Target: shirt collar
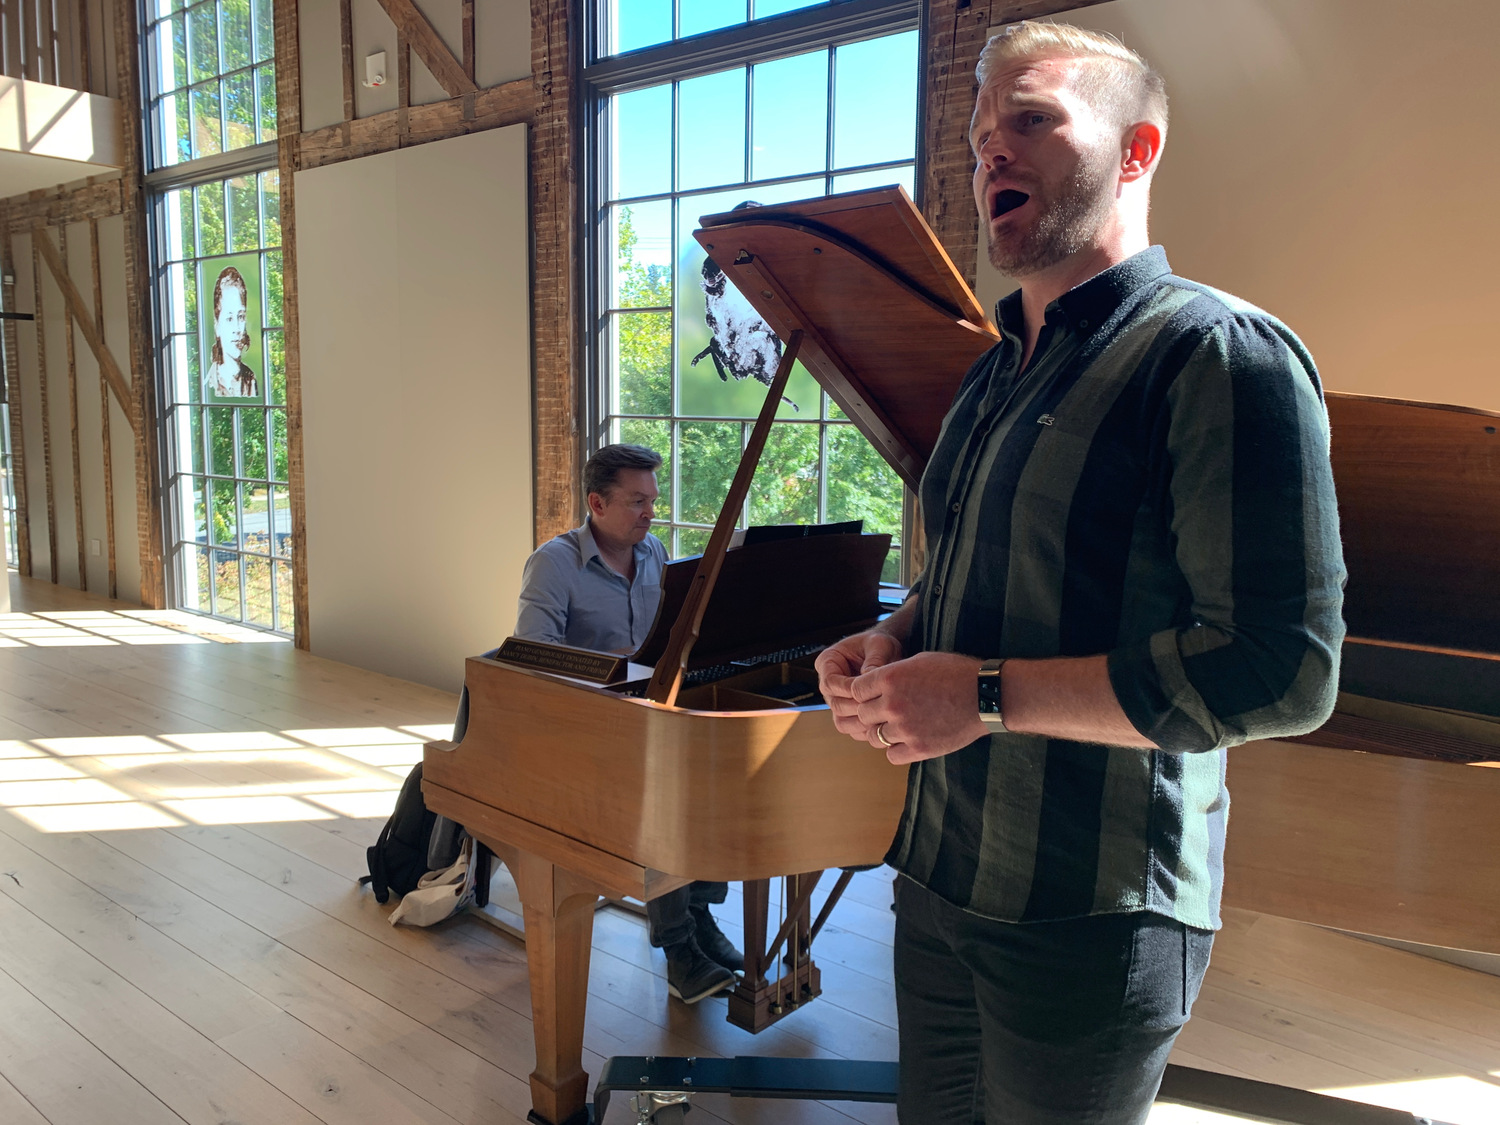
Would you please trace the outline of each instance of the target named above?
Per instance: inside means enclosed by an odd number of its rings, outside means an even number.
[[[608,565],[603,559],[591,530],[591,517],[577,530],[580,569],[586,567],[591,558],[598,557],[602,565],[608,569]],[[633,546],[633,553],[638,561],[646,557],[649,551],[644,539]]]
[[[591,525],[591,520],[586,518],[585,524],[578,529],[579,569],[585,568],[591,558],[598,557],[603,561],[598,548],[597,543],[592,534]]]
[[[1153,245],[1103,271],[1065,293],[1046,307],[1046,319],[1049,324],[1066,324],[1084,335],[1100,326],[1131,293],[1171,272],[1164,249],[1160,246]],[[1024,328],[1020,289],[999,300],[996,309],[996,320],[1004,333],[1019,338]]]

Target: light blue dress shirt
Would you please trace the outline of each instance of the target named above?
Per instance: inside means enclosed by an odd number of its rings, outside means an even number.
[[[587,521],[582,527],[561,534],[536,549],[525,564],[515,635],[523,639],[610,652],[635,652],[644,641],[656,615],[661,594],[662,575],[668,552],[657,537],[648,534],[634,549],[635,575],[633,583],[611,569],[602,558]]]

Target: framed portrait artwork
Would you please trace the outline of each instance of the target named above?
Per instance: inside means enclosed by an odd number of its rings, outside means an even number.
[[[200,260],[197,264],[204,403],[261,403],[265,401],[264,373],[262,369],[262,306],[260,254],[248,253]]]

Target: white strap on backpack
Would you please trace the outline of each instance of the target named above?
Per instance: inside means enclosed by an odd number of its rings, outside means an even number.
[[[452,865],[442,870],[431,871],[421,878],[416,889],[406,894],[389,916],[390,923],[425,927],[433,925],[467,908],[474,901],[476,880],[474,860],[474,841],[465,835],[459,855]]]

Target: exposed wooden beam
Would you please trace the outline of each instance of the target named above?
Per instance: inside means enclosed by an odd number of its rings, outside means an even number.
[[[117,94],[124,104],[126,122],[121,149],[123,174],[120,184],[125,260],[125,284],[129,330],[128,351],[133,381],[134,401],[127,413],[135,433],[134,452],[141,605],[151,608],[165,608],[166,600],[161,488],[156,454],[157,402],[152,353],[149,296],[153,284],[145,217],[144,163],[140,123],[146,118],[139,69],[140,58],[136,4],[119,2],[112,5]]]
[[[30,577],[32,573],[32,558],[27,495],[25,450],[17,326],[15,321],[7,319],[0,323],[0,338],[3,342],[11,431],[11,470],[16,509],[18,569],[21,576]],[[3,288],[3,304],[6,311],[15,309],[15,263],[7,207],[0,217],[0,284]]]
[[[74,318],[110,387],[131,421],[133,431],[139,436],[140,423],[135,414],[135,397],[130,384],[97,331],[97,326],[79,291],[70,276],[57,248],[44,228],[38,228],[33,234],[34,244],[46,263],[63,295],[67,315]]]
[[[37,225],[59,226],[63,224],[113,216],[122,213],[122,195],[123,177],[116,178],[50,193],[36,193],[15,197],[7,202],[6,222],[8,230],[23,235]]]
[[[101,367],[99,382],[101,409],[101,431],[107,558],[107,596],[112,600],[117,598],[117,547],[114,502],[112,448],[111,441],[111,409],[107,379]],[[101,341],[107,343],[105,329],[99,237],[97,220],[90,220],[91,267],[93,286],[93,300],[96,331]]]
[[[462,0],[462,63],[465,74],[471,82],[475,82],[475,34],[474,30],[475,8],[474,0]]]
[[[304,457],[300,363],[300,320],[299,316],[295,192],[295,172],[299,169],[300,105],[300,73],[298,29],[298,0],[274,0],[275,49],[277,61],[278,141],[283,274],[283,338],[286,385],[288,479],[292,527],[292,570],[294,645],[306,651],[310,646]]]
[[[398,30],[449,96],[454,98],[477,91],[475,83],[427,19],[411,0],[378,0]]]
[[[480,91],[474,95],[431,104],[408,107],[404,138],[400,126],[400,110],[392,110],[376,115],[303,133],[298,140],[298,168],[307,169],[464,134],[531,121],[539,101],[534,81],[525,78]],[[472,101],[472,112],[466,117],[465,108]]]
[[[580,518],[579,474],[582,444],[577,405],[581,401],[577,338],[580,315],[577,299],[577,141],[573,71],[569,0],[532,0],[532,80],[536,88],[536,110],[529,135],[534,257],[532,306],[534,476],[534,541],[540,543],[577,524]]]
[[[349,122],[355,119],[355,76],[353,50],[352,0],[340,0],[340,27],[343,82],[344,121]]]
[[[398,79],[397,88],[398,142],[404,147],[409,127],[409,117],[411,82],[411,44],[398,25],[396,54]]]
[[[79,427],[76,349],[73,331],[74,314],[71,305],[65,304],[64,315],[65,350],[67,361],[69,400],[69,412],[76,543],[78,568],[78,589],[87,591],[87,556],[84,530],[81,458]],[[59,229],[62,261],[67,262],[67,235],[65,227]]]
[[[78,0],[75,18],[75,31],[77,42],[77,58],[79,67],[78,88],[85,92],[92,92],[92,75],[90,37],[90,25],[88,0]]]
[[[49,384],[46,359],[44,306],[42,286],[39,243],[43,236],[43,230],[39,228],[32,232],[32,257],[34,316],[38,370],[40,411],[49,561],[49,579],[55,585],[58,581],[58,568],[54,487],[51,448],[51,424],[49,400]]]

